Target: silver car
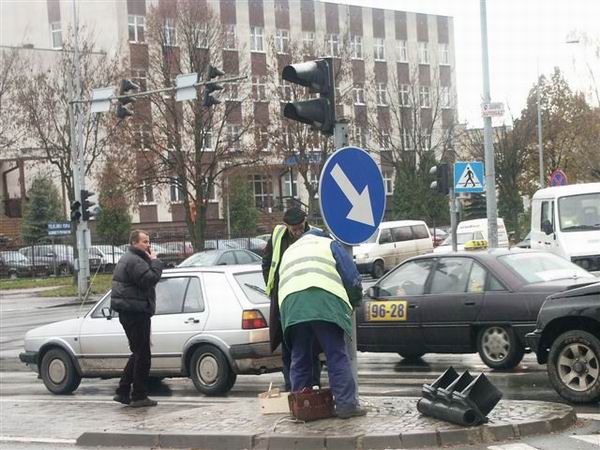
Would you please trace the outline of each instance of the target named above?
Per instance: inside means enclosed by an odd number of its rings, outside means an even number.
[[[270,352],[268,324],[270,301],[265,294],[262,273],[256,265],[232,265],[212,267],[190,267],[166,270],[156,288],[156,313],[152,319],[152,356],[151,377],[190,377],[198,391],[207,395],[224,394],[232,388],[238,374],[257,374],[281,370],[281,355]],[[68,394],[77,389],[82,378],[100,377],[104,378],[119,377],[130,354],[126,337],[115,311],[110,310],[110,291],[83,317],[54,323],[30,330],[25,337],[25,352],[19,358],[40,375],[47,389],[54,394]]]

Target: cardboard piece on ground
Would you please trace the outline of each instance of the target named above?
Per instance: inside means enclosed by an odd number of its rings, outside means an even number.
[[[264,414],[285,414],[290,412],[288,398],[289,392],[281,392],[279,388],[272,389],[269,385],[269,390],[258,395],[261,413]]]

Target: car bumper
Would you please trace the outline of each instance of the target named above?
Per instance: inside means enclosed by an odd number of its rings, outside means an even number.
[[[539,363],[546,363],[543,360],[543,355],[541,355],[539,349],[541,338],[542,331],[537,329],[532,332],[526,334],[525,337],[526,344],[536,355]]]
[[[31,351],[27,351],[19,354],[19,359],[24,363],[28,365],[33,371],[38,372],[38,352]]]
[[[230,354],[236,365],[238,374],[257,374],[280,371],[282,367],[282,361],[280,352],[271,352],[269,342],[259,343],[232,345],[230,349]]]
[[[355,259],[355,262],[356,266],[359,273],[370,273],[372,270],[373,266],[373,262],[362,262],[358,261],[358,263]]]

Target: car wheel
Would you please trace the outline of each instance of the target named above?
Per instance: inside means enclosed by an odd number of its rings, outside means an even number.
[[[511,369],[518,365],[522,359],[524,354],[524,349],[519,343],[512,328],[503,326],[498,326],[494,325],[481,329],[478,334],[477,341],[477,347],[480,357],[486,365],[493,369]]]
[[[202,345],[195,350],[192,356],[190,366],[190,372],[192,380],[197,390],[202,393],[209,396],[224,394],[232,388],[236,380],[237,376],[232,370],[226,358],[220,350],[213,346],[209,345]]]
[[[584,403],[600,401],[600,340],[590,333],[580,330],[574,330],[563,333],[555,340],[550,349],[547,367],[548,374],[551,382],[556,391],[564,398],[575,403]]]
[[[52,393],[60,395],[69,394],[76,390],[82,380],[77,372],[70,356],[63,349],[54,348],[45,353],[42,359],[40,370],[41,377],[47,389]]]
[[[58,275],[63,276],[67,276],[71,275],[72,272],[70,267],[66,264],[62,264],[64,265],[60,265],[58,269]]]
[[[415,360],[420,359],[423,355],[424,357],[425,353],[409,353],[406,352],[402,353],[398,353],[403,359],[410,360]]]
[[[376,261],[373,265],[372,272],[372,276],[375,278],[379,278],[383,276],[384,274],[384,269],[383,262],[381,261]]]

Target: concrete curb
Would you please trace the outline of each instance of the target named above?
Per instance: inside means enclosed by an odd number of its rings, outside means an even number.
[[[284,449],[289,450],[318,449],[353,449],[361,450],[372,449],[442,447],[454,445],[473,445],[503,441],[536,434],[544,434],[563,430],[574,424],[577,419],[572,407],[568,412],[545,420],[522,421],[517,423],[486,424],[476,427],[468,427],[456,429],[419,430],[395,434],[391,433],[339,436],[310,436],[298,434],[268,433],[257,434],[247,433],[212,433],[190,434],[138,433],[87,432],[77,438],[76,444],[82,446],[111,447],[120,446],[124,447],[181,448],[197,448],[217,450],[233,450],[237,449],[268,450]]]

